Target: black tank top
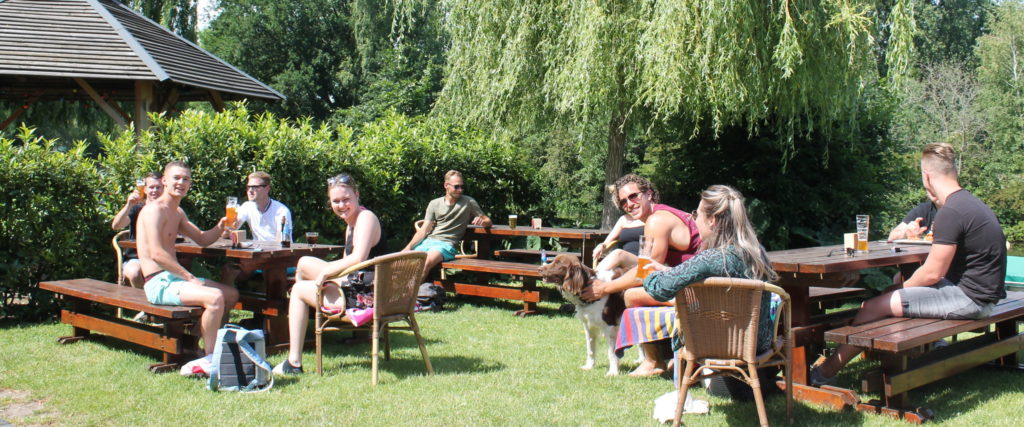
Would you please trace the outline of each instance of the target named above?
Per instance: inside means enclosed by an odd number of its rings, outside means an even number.
[[[385,230],[381,227],[380,237],[377,243],[371,248],[367,259],[371,259],[376,257],[390,253],[387,240],[387,236]],[[345,256],[350,255],[352,250],[352,233],[346,233],[345,247],[344,252]]]
[[[643,235],[644,229],[644,225],[636,227],[623,228],[620,232],[618,239],[622,249],[637,256],[639,252],[639,237]]]

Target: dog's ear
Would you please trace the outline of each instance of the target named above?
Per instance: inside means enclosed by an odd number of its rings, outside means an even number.
[[[540,272],[543,279],[546,282],[559,284],[564,281],[566,273],[566,267],[564,263],[558,262],[557,257],[552,263],[544,265],[540,268]]]
[[[577,259],[575,263],[571,263],[567,266],[567,270],[563,286],[566,290],[575,295],[579,295],[591,277],[589,273],[587,272],[588,268],[583,266]]]

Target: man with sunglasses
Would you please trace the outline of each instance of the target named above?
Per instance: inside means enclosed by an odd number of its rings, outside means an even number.
[[[292,224],[292,216],[289,208],[279,201],[270,198],[271,184],[272,178],[267,172],[257,171],[248,175],[246,190],[248,200],[237,209],[237,223],[228,225],[233,229],[240,227],[242,223],[247,223],[250,231],[251,239],[259,241],[279,241],[277,234],[283,216],[288,224]],[[236,263],[229,263],[222,268],[221,279],[223,283],[232,284],[240,279],[245,280],[255,271]],[[291,240],[291,232],[295,227],[289,227],[286,231],[290,234],[286,237]]]
[[[428,252],[422,278],[426,278],[431,269],[440,262],[454,259],[456,252],[456,246],[462,239],[468,226],[472,224],[489,228],[492,224],[491,219],[485,215],[477,202],[473,198],[463,195],[465,187],[462,175],[459,171],[452,170],[445,173],[445,195],[430,202],[426,210],[423,224],[403,250],[412,250]]]

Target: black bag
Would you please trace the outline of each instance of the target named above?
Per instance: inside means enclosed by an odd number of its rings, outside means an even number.
[[[443,309],[443,305],[446,300],[446,296],[445,289],[442,287],[429,282],[427,282],[420,285],[417,296],[417,301],[420,306],[421,311],[439,311]]]

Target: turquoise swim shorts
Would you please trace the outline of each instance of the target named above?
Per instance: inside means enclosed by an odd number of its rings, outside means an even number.
[[[438,240],[428,238],[421,241],[413,250],[427,252],[433,250],[440,252],[442,256],[442,261],[450,261],[454,259],[456,254],[456,248],[450,243]]]
[[[146,278],[144,289],[149,302],[156,305],[167,305],[178,306],[183,305],[179,295],[181,289],[187,281],[172,274],[166,271],[165,270]]]

